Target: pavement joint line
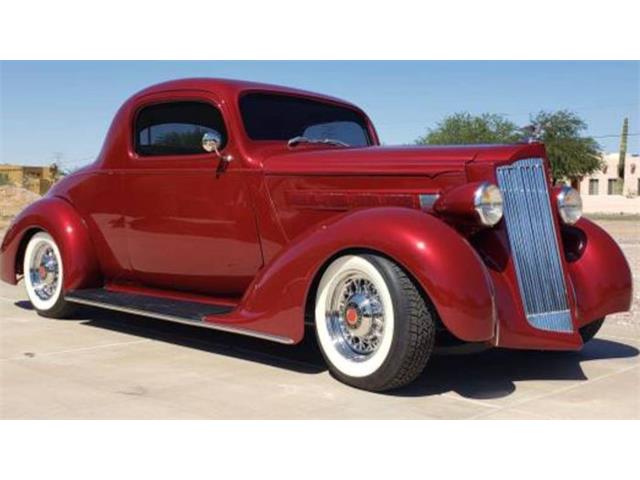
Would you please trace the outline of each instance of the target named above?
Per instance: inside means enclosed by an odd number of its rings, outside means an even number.
[[[486,412],[469,417],[469,419],[477,419],[508,409],[515,409],[528,403],[542,399],[589,385],[600,380],[612,377],[635,369],[640,367],[640,365],[634,365],[615,372],[611,372],[585,381],[577,381],[579,382],[550,392],[524,399],[518,402],[500,407],[493,412]]]
[[[20,301],[20,299],[15,299],[7,297],[1,296],[0,295],[0,300],[3,300],[11,303],[15,303],[16,301]]]
[[[125,342],[121,342],[99,345],[90,346],[44,353],[42,354],[38,354],[35,356],[36,358],[53,356],[61,354],[71,353],[83,351],[93,350],[117,346],[121,346],[130,345],[148,342],[153,341],[150,339],[141,339],[137,340]],[[22,355],[17,356],[2,358],[0,360],[2,361],[21,360],[34,358],[28,356]]]
[[[454,393],[450,391],[444,393],[443,396],[468,403],[472,403],[476,405],[482,406],[495,409],[500,409],[501,407],[495,404],[485,402],[471,398],[468,398]]]
[[[614,335],[602,334],[603,335],[599,335],[595,338],[606,339],[611,339],[630,340],[638,342],[640,342],[640,338],[636,337],[622,336],[618,335]]]
[[[499,409],[492,412],[487,412],[487,417],[493,414],[504,410],[508,410],[508,411],[518,415],[515,419],[521,420],[527,416],[532,416],[537,418],[529,419],[534,421],[539,420],[547,420],[560,419],[552,416],[546,416],[536,413],[508,407],[503,408],[499,408]],[[471,417],[467,419],[481,419],[486,417]]]
[[[542,415],[537,413],[531,412],[529,412],[515,408],[513,409],[509,409],[511,410],[515,413],[519,414],[522,416],[528,415],[537,417],[535,418],[541,420],[546,420],[555,419],[556,417]]]

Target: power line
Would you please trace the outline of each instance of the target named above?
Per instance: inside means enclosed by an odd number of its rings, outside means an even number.
[[[592,138],[610,138],[619,137],[622,135],[620,134],[608,134],[606,135],[592,136]],[[626,135],[631,136],[636,136],[640,135],[640,132],[636,132],[638,133],[629,133]]]
[[[565,110],[575,112],[583,111],[588,110],[597,110],[615,108],[628,107],[632,106],[638,108],[638,103],[625,103],[623,104],[595,105],[591,106],[573,107],[567,107],[556,109],[557,110]],[[528,111],[530,112],[521,111],[519,112],[502,112],[501,114],[505,116],[511,116],[530,115],[536,112]]]

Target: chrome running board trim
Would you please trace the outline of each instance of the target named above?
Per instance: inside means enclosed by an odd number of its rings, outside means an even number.
[[[117,305],[113,305],[108,303],[74,297],[72,293],[64,297],[69,302],[90,306],[102,308],[115,311],[178,323],[210,329],[243,335],[288,345],[294,344],[293,340],[287,337],[268,334],[244,328],[208,322],[200,319],[200,321],[169,315],[128,307],[124,307]]]

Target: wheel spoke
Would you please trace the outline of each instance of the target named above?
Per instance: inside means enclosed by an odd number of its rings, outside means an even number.
[[[54,295],[57,289],[59,276],[60,264],[55,252],[51,245],[43,242],[35,248],[30,258],[29,265],[29,273],[27,281],[31,284],[33,290],[37,297],[44,301],[50,300]]]
[[[328,301],[327,319],[330,333],[335,343],[346,357],[357,360],[364,360],[374,353],[380,345],[384,332],[384,308],[377,288],[368,276],[361,272],[349,272],[343,279],[337,282],[333,294]],[[347,310],[352,317],[347,321]]]

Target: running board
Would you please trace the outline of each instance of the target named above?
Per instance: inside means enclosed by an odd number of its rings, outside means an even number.
[[[199,302],[170,299],[148,295],[134,294],[108,290],[103,288],[85,289],[71,291],[65,295],[65,299],[69,302],[96,307],[163,320],[227,332],[240,334],[286,344],[295,343],[289,338],[273,335],[227,324],[205,321],[206,317],[226,314],[233,311],[233,307]]]

